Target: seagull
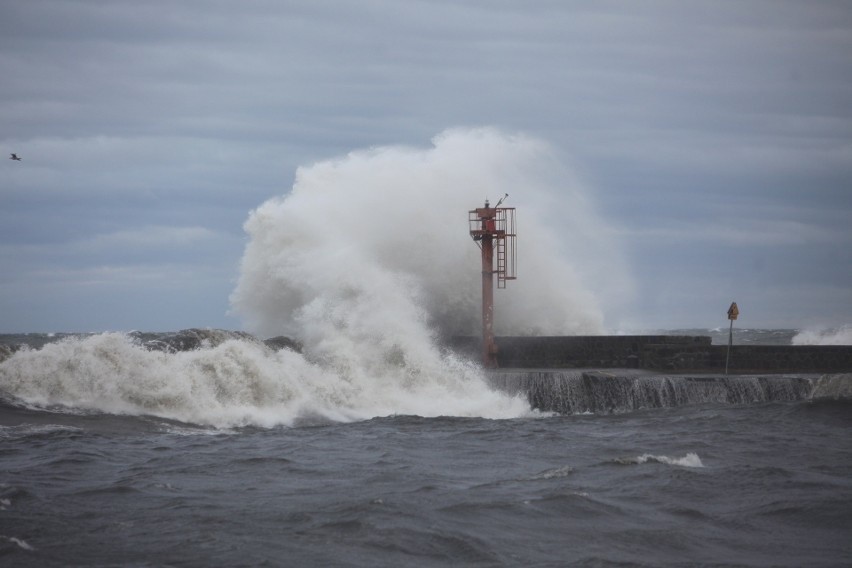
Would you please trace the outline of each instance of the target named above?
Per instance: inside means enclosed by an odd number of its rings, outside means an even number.
[[[17,161],[21,161],[21,157],[20,159],[16,154],[17,153],[11,153],[11,155],[10,159],[13,160]]]

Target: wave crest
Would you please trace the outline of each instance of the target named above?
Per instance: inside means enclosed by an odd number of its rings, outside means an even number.
[[[791,340],[793,345],[852,345],[852,325],[844,325],[838,328],[803,330],[796,334]]]
[[[666,456],[661,456],[649,454],[643,454],[639,456],[628,458],[615,459],[616,463],[627,465],[632,465],[648,463],[659,463],[686,467],[699,468],[704,466],[699,456],[695,452],[690,452],[681,458],[674,458]]]
[[[129,335],[108,333],[81,338],[70,338],[35,351],[24,349],[0,364],[0,390],[31,406],[42,408],[61,407],[87,411],[135,415],[147,415],[218,427],[291,425],[306,417],[337,421],[350,421],[394,414],[480,416],[497,419],[521,416],[529,412],[527,401],[490,390],[477,367],[450,357],[439,358],[437,366],[416,368],[397,361],[384,361],[367,368],[339,368],[307,360],[303,355],[288,349],[273,351],[260,342],[229,338],[218,345],[181,352],[150,351]]]

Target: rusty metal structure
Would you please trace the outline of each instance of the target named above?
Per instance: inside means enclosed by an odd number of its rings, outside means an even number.
[[[506,288],[506,281],[516,279],[515,216],[515,208],[500,207],[507,194],[492,208],[486,199],[484,207],[469,211],[469,225],[470,235],[481,249],[482,291],[482,345],[483,365],[487,368],[497,368],[497,348],[494,338],[493,328],[494,308],[494,275],[497,274],[497,288]],[[493,261],[496,252],[496,269]]]

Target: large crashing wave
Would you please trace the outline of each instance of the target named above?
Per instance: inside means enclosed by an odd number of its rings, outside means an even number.
[[[290,194],[267,202],[252,213],[245,226],[250,238],[243,260],[240,279],[231,299],[234,311],[252,332],[267,336],[282,334],[299,336],[306,345],[353,340],[360,349],[365,338],[392,337],[419,343],[429,335],[428,327],[446,335],[477,333],[480,317],[479,251],[468,235],[467,211],[509,194],[507,205],[518,207],[519,278],[497,293],[495,323],[497,334],[568,334],[601,332],[604,318],[591,291],[625,284],[617,249],[607,236],[606,225],[594,214],[580,186],[539,141],[486,129],[473,131],[453,130],[434,138],[432,148],[383,147],[300,168]]]
[[[838,328],[820,329],[812,329],[800,331],[792,339],[792,345],[852,345],[852,325],[845,325]]]
[[[307,420],[351,421],[395,414],[478,416],[500,418],[520,416],[530,411],[526,401],[492,391],[484,383],[476,367],[447,358],[439,368],[416,368],[387,364],[384,372],[371,375],[329,368],[310,362],[292,349],[270,350],[262,342],[245,339],[228,339],[217,345],[206,345],[190,351],[170,352],[146,349],[135,337],[114,332],[79,338],[69,338],[36,350],[22,350],[0,364],[0,393],[14,397],[6,402],[22,402],[35,408],[155,416],[217,427],[291,425]]]
[[[36,351],[19,352],[0,365],[0,390],[28,404],[131,414],[147,414],[214,426],[294,424],[302,419],[355,420],[394,414],[514,417],[530,412],[526,400],[491,390],[478,367],[439,349],[438,336],[476,333],[480,316],[479,251],[468,235],[467,211],[508,193],[518,212],[519,279],[497,294],[496,329],[503,334],[543,333],[560,334],[600,332],[603,319],[589,288],[604,289],[594,276],[606,272],[606,282],[622,282],[612,246],[576,183],[553,160],[544,144],[521,136],[507,136],[492,130],[455,131],[440,134],[429,149],[389,147],[359,152],[299,169],[291,192],[252,211],[245,227],[250,237],[242,262],[241,276],[231,299],[233,310],[259,336],[287,335],[298,340],[304,351],[274,350],[244,338],[175,353],[148,350],[131,336],[107,334],[68,339]]]

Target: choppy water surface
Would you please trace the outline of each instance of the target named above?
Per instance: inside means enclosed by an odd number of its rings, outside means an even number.
[[[326,423],[264,429],[215,430],[149,418],[95,414],[84,416],[2,407],[0,421],[0,564],[15,566],[112,565],[213,565],[434,566],[682,565],[831,566],[847,564],[852,556],[852,411],[848,402],[820,401],[741,406],[705,405],[610,415],[582,415],[511,419],[386,417],[346,424]]]

